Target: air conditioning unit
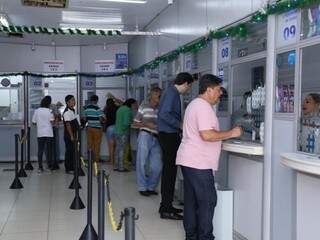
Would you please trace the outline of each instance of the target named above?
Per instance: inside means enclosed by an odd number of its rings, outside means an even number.
[[[60,8],[66,8],[68,4],[68,0],[22,0],[22,4],[25,6],[40,7]]]

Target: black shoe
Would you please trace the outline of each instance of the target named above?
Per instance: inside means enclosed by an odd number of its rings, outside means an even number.
[[[148,197],[146,196],[150,196],[149,192],[147,191],[139,191],[140,195]]]
[[[157,192],[153,190],[147,190],[148,194],[151,195],[158,195],[158,192]]]
[[[161,212],[160,214],[160,218],[163,219],[178,220],[183,220],[183,216],[179,214],[171,212]]]
[[[183,209],[179,209],[174,207],[171,207],[170,211],[176,213],[182,213],[183,211]]]
[[[120,169],[117,171],[122,172],[130,172],[130,170],[126,169],[122,169],[121,171]]]
[[[59,165],[53,165],[51,168],[51,170],[59,170],[60,169]]]

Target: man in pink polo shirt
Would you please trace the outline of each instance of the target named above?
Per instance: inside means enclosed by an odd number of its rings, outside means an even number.
[[[184,118],[182,142],[177,153],[176,164],[181,166],[184,179],[184,226],[186,234],[186,240],[214,240],[212,222],[217,199],[213,171],[218,170],[220,151],[221,153],[221,141],[240,136],[242,132],[241,128],[236,127],[229,131],[220,131],[217,117],[212,106],[218,102],[221,95],[221,79],[211,74],[206,74],[199,80],[199,97],[193,100],[187,107]]]

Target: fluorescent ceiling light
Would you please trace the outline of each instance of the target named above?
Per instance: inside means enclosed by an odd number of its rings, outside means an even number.
[[[162,34],[163,33],[157,32],[153,32],[137,31],[121,31],[121,34],[124,35],[132,35],[139,36],[137,35],[144,36],[158,36]]]
[[[144,4],[148,2],[145,0],[98,0],[101,1],[112,2],[127,3],[142,4]]]
[[[58,26],[63,29],[74,29],[85,30],[89,29],[96,30],[117,30],[121,31],[124,27],[124,25],[122,24],[113,25],[111,24],[98,25],[80,24],[76,24],[62,23]]]
[[[62,21],[68,23],[77,23],[98,24],[106,24],[110,23],[115,24],[121,24],[122,22],[122,17],[120,13],[108,13],[88,12],[67,11],[63,11],[62,14]]]
[[[8,18],[5,14],[0,14],[0,23],[2,26],[9,27],[9,23]]]

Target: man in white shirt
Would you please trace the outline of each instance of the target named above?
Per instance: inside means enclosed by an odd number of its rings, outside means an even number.
[[[50,169],[52,169],[52,147],[53,135],[52,122],[54,121],[54,117],[49,108],[51,103],[49,99],[49,98],[44,97],[41,102],[40,107],[41,108],[36,109],[32,119],[32,124],[36,124],[37,128],[38,150],[38,161],[39,167],[38,172],[42,174],[43,170],[42,158],[45,148],[46,150],[46,158],[49,170]]]

